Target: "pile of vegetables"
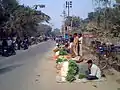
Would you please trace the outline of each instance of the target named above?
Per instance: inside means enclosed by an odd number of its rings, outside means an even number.
[[[66,79],[68,82],[72,82],[77,79],[74,77],[78,74],[79,70],[79,69],[75,61],[71,60],[69,60],[69,63],[68,70],[69,68],[68,73]]]
[[[62,50],[58,50],[60,51],[59,54],[60,55],[68,55],[67,51],[63,50],[65,49],[60,49]]]
[[[59,63],[65,62],[63,61],[67,61],[67,58],[66,60],[63,56],[62,58],[58,58],[56,61],[57,65]]]
[[[69,53],[68,55],[67,51],[62,48],[60,49],[59,50],[59,56],[57,60],[56,61],[57,66],[58,66],[60,67],[56,69],[60,69],[61,68],[60,64],[65,61],[68,61],[69,63],[68,70],[66,78],[66,81],[70,82],[70,83],[74,81],[75,79],[76,81],[76,74],[77,76],[79,72],[79,68],[76,62],[72,60],[68,60],[70,59]],[[80,74],[79,78],[83,78],[85,76],[81,75]]]

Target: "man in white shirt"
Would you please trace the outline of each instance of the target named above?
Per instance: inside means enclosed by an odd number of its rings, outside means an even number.
[[[82,34],[79,34],[79,41],[78,45],[79,43],[78,48],[78,57],[79,55],[82,56],[82,47],[83,39]]]
[[[94,80],[102,78],[101,77],[101,71],[99,67],[97,65],[93,64],[92,60],[88,60],[87,63],[88,63],[88,67],[87,78],[89,80]]]

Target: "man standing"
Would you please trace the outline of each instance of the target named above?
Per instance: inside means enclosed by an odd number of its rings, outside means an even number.
[[[74,52],[77,57],[78,55],[78,44],[79,40],[78,35],[77,33],[74,33],[74,43],[73,41],[74,45]]]
[[[74,49],[74,37],[73,39],[72,35],[70,35],[70,42],[69,47],[71,56],[74,58],[75,58],[76,54],[75,56]]]
[[[82,34],[79,34],[78,36],[79,40],[78,47],[78,56],[82,56],[82,47],[83,39]]]

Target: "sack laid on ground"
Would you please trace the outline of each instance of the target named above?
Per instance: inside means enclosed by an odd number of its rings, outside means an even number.
[[[58,74],[56,77],[56,81],[60,83],[65,82],[66,82],[66,78],[68,71],[68,65],[69,65],[68,61],[65,61],[60,64],[56,64],[58,65],[57,68],[58,69],[60,69],[60,73],[59,71]]]
[[[60,72],[62,77],[66,77],[68,72],[68,67],[69,63],[70,62],[66,61],[62,63],[61,71]]]
[[[58,63],[56,66],[57,71],[58,70],[61,70],[61,63]]]
[[[56,75],[56,82],[60,83],[65,82],[66,82],[66,78],[64,77],[62,77],[58,75],[57,77]]]
[[[54,54],[57,56],[59,56],[60,51],[58,51]]]

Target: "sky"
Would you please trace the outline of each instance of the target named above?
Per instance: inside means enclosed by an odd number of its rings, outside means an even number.
[[[49,21],[53,24],[53,28],[60,28],[62,24],[63,18],[63,17],[59,16],[63,14],[62,13],[64,9],[64,5],[66,0],[23,0],[19,0],[19,3],[22,4],[32,6],[38,4],[44,4],[45,6],[45,8],[41,9],[40,10],[47,14],[51,17],[51,21]],[[93,11],[93,7],[92,0],[72,0],[73,4],[72,10],[71,8],[70,11],[70,15],[74,15],[78,16],[82,18],[86,18],[89,12]],[[70,0],[67,0],[68,1]]]

